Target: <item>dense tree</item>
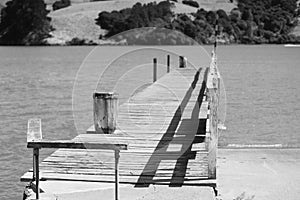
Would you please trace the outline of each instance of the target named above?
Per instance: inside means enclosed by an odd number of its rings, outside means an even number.
[[[183,0],[182,2],[183,4],[198,8],[199,8],[199,5],[197,1],[189,0]]]
[[[218,17],[216,13],[212,11],[208,11],[210,12],[207,12],[206,17],[207,22],[212,25],[214,25],[216,23],[217,17]]]
[[[242,20],[247,21],[253,21],[253,16],[252,12],[250,8],[246,8],[248,9],[245,9],[241,17]]]
[[[6,7],[1,10],[0,36],[0,43],[2,44],[27,45],[31,44],[32,45],[42,44],[45,42],[43,40],[49,36],[48,34],[51,29],[50,23],[50,19],[47,15],[49,11],[46,10],[46,6],[43,0],[14,0],[6,2]]]
[[[233,23],[237,23],[237,20],[238,22],[241,18],[241,12],[237,9],[234,8],[230,13],[229,18]]]
[[[163,27],[167,26],[171,23],[171,19],[173,15],[171,8],[172,4],[167,1],[163,1],[158,4],[154,3],[145,4],[137,3],[130,9],[124,9],[120,11],[107,12],[103,12],[99,13],[98,17],[96,20],[96,24],[100,26],[104,29],[108,30],[107,36],[111,36],[122,32],[128,30],[136,28],[153,26],[158,27]]]
[[[199,19],[207,21],[206,20],[207,11],[202,8],[200,9],[195,13],[193,14],[195,18],[196,16],[196,19]]]
[[[286,38],[287,40],[284,42],[289,42],[289,37],[287,35],[296,24],[294,19],[297,14],[297,0],[238,0],[238,7],[242,14],[242,19],[246,21],[251,22],[252,26],[251,27],[247,26],[249,31],[249,28],[253,29],[253,27],[257,27],[257,29],[252,30],[254,37],[265,37],[265,33],[264,35],[263,32],[268,31],[272,32],[274,34],[268,34],[266,39],[273,43],[275,41],[279,41],[283,42]],[[286,35],[283,37],[278,37],[281,35]]]
[[[220,9],[219,9],[216,14],[218,15],[218,18],[225,19],[223,20],[229,21],[229,18],[227,14],[224,10]]]

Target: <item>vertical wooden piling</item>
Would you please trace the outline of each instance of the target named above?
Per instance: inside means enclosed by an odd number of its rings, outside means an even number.
[[[99,133],[110,134],[114,132],[116,128],[117,113],[118,105],[118,94],[110,92],[102,93],[95,92],[93,95],[94,104],[93,108],[94,112],[94,124],[96,133]]]
[[[116,149],[115,152],[115,200],[119,200],[119,160],[120,154],[119,156],[120,150]]]
[[[36,173],[35,164],[35,158],[34,153],[35,155],[35,151],[33,148],[33,155],[32,153],[33,157],[33,166],[32,164],[33,168],[33,175],[32,180],[35,180],[35,171]]]
[[[183,56],[179,56],[179,68],[186,68],[187,64],[187,58]]]
[[[42,136],[41,119],[35,118],[33,119],[29,119],[28,121],[27,138],[27,142],[35,142],[40,141],[42,140]],[[33,180],[35,180],[36,184],[36,199],[39,199],[39,148],[34,148],[33,151]]]
[[[216,164],[217,160],[216,155],[217,155],[218,137],[218,116],[217,111],[218,113],[219,95],[220,85],[219,81],[220,81],[218,73],[216,66],[216,64],[214,61],[214,57],[213,57],[211,65],[209,69],[209,71],[207,81],[207,95],[209,106],[210,111],[209,118],[209,125],[207,143],[208,157],[208,178],[211,179],[216,179]]]
[[[35,171],[34,172],[35,176],[36,188],[36,199],[39,199],[39,195],[40,191],[39,186],[39,150],[38,148],[34,148],[34,167]]]
[[[216,167],[217,157],[216,159],[217,154],[218,138],[218,131],[217,124],[218,126],[217,111],[217,92],[216,88],[207,88],[209,107],[210,107],[209,122],[209,131],[207,140],[208,140],[207,144],[208,154],[208,178],[211,179],[216,179]]]
[[[170,71],[170,55],[167,55],[167,73],[171,72]]]
[[[153,82],[156,82],[157,78],[157,60],[155,57],[153,60]]]

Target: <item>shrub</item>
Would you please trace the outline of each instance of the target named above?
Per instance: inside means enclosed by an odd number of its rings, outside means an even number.
[[[182,2],[183,4],[198,8],[199,8],[199,5],[197,1],[189,0],[183,0]]]
[[[90,40],[89,41],[85,39],[81,39],[76,37],[71,40],[66,42],[66,45],[80,46],[83,45],[95,45],[97,44]]]
[[[214,25],[216,22],[217,16],[215,12],[211,11],[209,11],[208,13],[207,11],[206,18],[208,23],[212,25]]]
[[[198,10],[194,15],[195,18],[198,19],[206,20],[206,17],[207,11],[202,8]]]
[[[225,11],[221,9],[220,8],[217,12],[218,17],[227,20],[225,21],[229,21],[229,18]]]
[[[230,20],[235,23],[240,20],[241,20],[241,13],[238,9],[234,8],[236,9],[232,9],[229,16]]]
[[[60,9],[70,6],[71,4],[70,0],[59,0],[61,1],[57,1],[53,3],[52,7],[54,11]]]

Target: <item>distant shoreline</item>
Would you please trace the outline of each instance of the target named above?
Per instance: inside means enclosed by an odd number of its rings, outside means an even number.
[[[157,4],[150,5],[153,0],[132,0],[116,1],[112,0],[110,1],[98,1],[82,3],[73,3],[69,6],[49,12],[48,17],[52,19],[48,23],[48,32],[33,31],[29,32],[29,39],[19,41],[21,45],[11,45],[10,42],[15,44],[14,40],[9,41],[3,40],[1,46],[23,46],[22,43],[26,46],[99,46],[128,45],[117,42],[102,39],[110,39],[112,35],[137,28],[158,27],[164,27],[170,30],[178,31],[195,41],[204,46],[209,45],[213,45],[216,19],[219,18],[219,31],[218,38],[222,41],[218,45],[273,45],[300,44],[300,35],[297,31],[299,26],[295,26],[297,19],[293,19],[283,26],[281,22],[274,18],[271,24],[266,28],[254,20],[257,14],[251,11],[253,5],[246,5],[243,10],[235,0],[233,4],[225,0],[220,3],[207,3],[206,1],[196,0],[199,4],[198,8],[184,4],[181,0],[176,1],[169,1],[173,4],[166,6],[165,0],[156,0]],[[149,33],[154,40],[149,42],[147,38],[143,37],[137,38],[132,37],[129,39],[136,39],[138,43],[145,42],[150,44],[163,43],[173,45],[189,44],[187,41],[174,40],[173,36],[165,35],[156,41],[156,35]],[[157,12],[157,10],[164,10],[164,14],[155,13],[152,18],[147,15],[140,14]],[[131,26],[133,23],[127,20],[131,18],[136,20],[140,24]],[[122,22],[125,29],[118,25],[113,24],[116,22]],[[160,8],[156,5],[165,2]],[[52,4],[47,4],[48,8]],[[278,9],[282,11],[283,7]],[[134,7],[139,8],[134,10]],[[125,43],[130,42],[125,40]]]
[[[213,44],[208,44],[190,45],[128,45],[110,44],[104,44],[86,45],[68,45],[54,44],[50,44],[48,45],[0,45],[0,47],[80,47],[78,46],[86,47],[107,46],[125,47],[126,46],[139,46],[143,47],[152,46],[190,46],[213,46]],[[283,46],[287,44],[268,44],[270,43],[262,44],[238,44],[232,43],[234,44],[218,44],[218,46]],[[288,48],[287,46],[286,48]]]
[[[134,46],[139,46],[143,47],[152,46],[190,46],[205,46],[210,47],[208,46],[213,46],[213,44],[208,44],[190,45],[129,45],[111,44],[104,44],[86,45],[65,45],[57,44],[39,45],[1,45],[0,43],[0,47],[80,47],[78,46],[87,47],[93,47],[100,46],[98,47],[105,46],[109,46],[109,47],[113,46],[120,47],[124,47],[129,46],[127,47]],[[283,47],[288,44],[272,44],[268,43],[262,44],[241,44],[234,43],[230,44],[218,44],[218,46],[283,46]],[[288,48],[287,46],[286,48]]]

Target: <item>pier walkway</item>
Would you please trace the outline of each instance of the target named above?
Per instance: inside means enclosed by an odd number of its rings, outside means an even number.
[[[77,181],[115,183],[115,163],[112,150],[98,149],[95,144],[125,145],[125,148],[120,148],[118,172],[119,184],[129,184],[136,188],[152,187],[150,185],[166,185],[180,188],[192,186],[203,186],[216,187],[216,159],[217,137],[217,121],[216,114],[218,98],[218,92],[217,75],[209,68],[194,69],[190,68],[179,68],[165,75],[154,83],[140,91],[118,108],[117,129],[113,134],[95,134],[94,126],[88,129],[86,133],[81,134],[63,146],[64,142],[36,142],[33,146],[39,144],[38,148],[59,148],[39,164],[39,181]],[[34,176],[32,169],[21,177],[21,181],[26,182],[32,181]]]

